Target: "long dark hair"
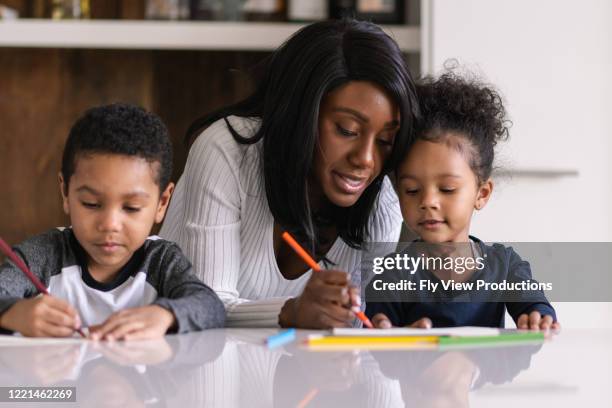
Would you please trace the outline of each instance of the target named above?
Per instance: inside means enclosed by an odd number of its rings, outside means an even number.
[[[251,144],[263,139],[263,167],[268,205],[276,221],[318,254],[321,243],[318,228],[333,223],[340,237],[351,247],[360,248],[368,233],[368,221],[377,199],[385,175],[398,163],[412,140],[414,124],[419,115],[415,89],[403,56],[396,42],[375,25],[368,22],[346,19],[337,21],[323,21],[308,25],[293,35],[266,60],[262,75],[254,92],[244,100],[198,119],[188,128],[187,139],[193,139],[201,129],[220,119],[224,119],[235,140],[242,144]],[[395,138],[392,152],[381,173],[364,191],[354,206],[344,208],[329,204],[322,216],[312,214],[308,191],[308,180],[318,136],[318,117],[321,102],[325,94],[350,81],[369,81],[382,87],[393,99],[400,111],[400,128]],[[226,119],[230,115],[261,118],[261,126],[254,135],[243,136],[234,130]]]

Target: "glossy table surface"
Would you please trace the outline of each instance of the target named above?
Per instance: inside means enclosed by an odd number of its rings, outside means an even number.
[[[184,335],[170,336],[155,341],[139,342],[97,343],[74,339],[57,341],[0,338],[0,386],[76,386],[77,402],[61,406],[144,407],[148,406],[173,407],[210,406],[215,407],[339,407],[383,406],[432,407],[529,407],[534,406],[567,407],[597,407],[612,406],[612,330],[566,330],[543,343],[534,344],[441,350],[372,350],[310,351],[302,341],[309,332],[299,330],[297,341],[269,350],[264,339],[278,331],[272,329],[222,329]],[[32,405],[19,402],[16,406],[23,407]]]

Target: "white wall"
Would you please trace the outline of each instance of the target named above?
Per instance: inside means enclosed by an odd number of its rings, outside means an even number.
[[[612,241],[612,84],[612,1],[602,0],[423,0],[423,32],[425,43],[422,62],[425,72],[439,73],[447,59],[456,58],[470,69],[482,73],[502,91],[513,123],[509,142],[502,147],[499,164],[505,169],[577,170],[578,177],[543,178],[517,177],[497,180],[497,188],[489,205],[474,218],[473,233],[487,241],[569,241]],[[612,326],[612,304],[559,304],[561,317],[568,327]]]

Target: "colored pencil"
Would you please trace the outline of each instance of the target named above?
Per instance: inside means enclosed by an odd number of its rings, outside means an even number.
[[[306,395],[298,404],[295,408],[305,408],[315,397],[318,393],[319,392],[318,388],[312,388]]]
[[[487,336],[475,336],[471,337],[451,336],[442,336],[439,340],[439,344],[441,347],[450,346],[472,346],[494,344],[505,344],[538,341],[545,341],[545,336],[543,332],[528,332],[516,331],[518,332],[504,333],[499,335]]]
[[[407,348],[428,349],[439,347],[440,349],[502,345],[506,346],[531,342],[541,342],[545,340],[544,332],[513,332],[496,335],[474,336],[447,336],[429,335],[418,336],[414,335],[404,336],[377,336],[373,334],[369,336],[333,336],[312,335],[307,339],[306,344],[310,350],[336,350],[357,349],[380,350],[405,349]]]
[[[31,271],[19,256],[17,256],[8,244],[0,237],[0,248],[5,255],[14,262],[19,269],[25,274],[27,278],[31,281],[38,291],[46,295],[50,295],[47,289],[37,277]],[[82,330],[80,328],[75,330],[83,337],[86,337]]]
[[[370,336],[349,337],[333,336],[313,336],[307,339],[308,345],[353,345],[386,344],[438,344],[439,336],[402,336],[392,337],[388,336],[384,337],[379,337],[375,335]]]
[[[280,332],[267,338],[266,341],[268,348],[272,349],[291,342],[291,341],[295,340],[296,334],[296,330],[293,328],[291,328]]]
[[[307,339],[307,348],[314,351],[355,350],[363,349],[368,350],[391,350],[414,349],[433,349],[437,347],[438,339],[436,336],[409,336],[387,337],[378,337],[374,335],[370,337],[361,336],[357,337],[345,337],[329,336],[321,337],[313,336]]]
[[[283,232],[282,237],[307,265],[311,267],[313,271],[317,272],[321,271],[320,266],[314,260],[300,245],[291,235],[289,232]],[[373,328],[373,325],[363,311],[359,310],[356,306],[351,309],[355,314],[363,323],[367,328]]]

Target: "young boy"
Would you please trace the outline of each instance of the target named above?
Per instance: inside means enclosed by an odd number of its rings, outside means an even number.
[[[8,261],[0,267],[0,328],[29,336],[70,337],[80,326],[88,328],[92,339],[137,339],[159,337],[169,332],[183,332],[223,326],[225,315],[224,306],[213,291],[196,278],[189,262],[176,244],[154,237],[148,237],[153,225],[162,221],[174,187],[170,180],[172,169],[172,149],[166,128],[158,117],[137,107],[121,104],[114,104],[90,109],[72,127],[64,149],[59,181],[65,214],[69,215],[72,227],[64,229],[55,229],[27,240],[15,247],[16,252],[48,289],[51,296],[39,296],[34,286],[12,262]]]
[[[396,171],[398,195],[404,221],[421,239],[408,248],[406,253],[417,259],[424,253],[429,256],[428,262],[430,266],[410,272],[394,270],[386,270],[386,279],[393,282],[412,281],[417,289],[410,299],[391,299],[387,302],[367,302],[366,312],[378,327],[413,325],[417,327],[445,326],[478,326],[503,327],[506,309],[521,329],[559,329],[554,310],[541,289],[530,289],[538,284],[532,277],[530,266],[511,248],[499,244],[487,245],[469,233],[473,213],[485,207],[493,191],[492,173],[495,145],[507,137],[506,114],[500,96],[488,86],[448,73],[437,79],[426,79],[416,86],[423,117],[417,131],[416,140]],[[444,284],[451,282],[466,284],[488,284],[482,287],[504,287],[509,289],[470,290],[461,285],[456,288],[442,290]],[[431,282],[424,291],[420,286],[422,282]],[[441,260],[450,267],[441,267]],[[391,297],[401,292],[392,291]]]

